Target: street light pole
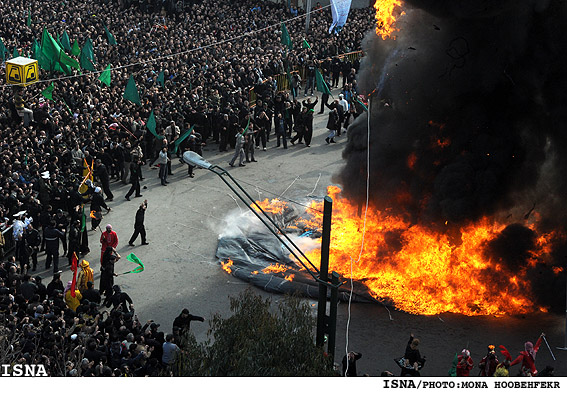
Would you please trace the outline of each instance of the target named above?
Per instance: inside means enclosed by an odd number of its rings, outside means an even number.
[[[324,199],[324,207],[321,249],[321,255],[320,272],[319,277],[321,281],[319,283],[318,308],[317,318],[316,345],[322,347],[324,342],[326,312],[327,290],[328,275],[329,259],[330,237],[332,210],[332,199],[327,196]]]
[[[306,35],[308,34],[309,30],[310,23],[310,19],[312,4],[312,0],[307,0],[305,10],[306,14],[305,31]]]

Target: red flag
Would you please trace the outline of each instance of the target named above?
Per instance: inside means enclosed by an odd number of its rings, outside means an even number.
[[[73,253],[71,269],[73,272],[73,277],[71,287],[70,289],[72,298],[73,297],[75,297],[76,280],[77,276],[77,266],[78,262],[77,258],[76,253]]]

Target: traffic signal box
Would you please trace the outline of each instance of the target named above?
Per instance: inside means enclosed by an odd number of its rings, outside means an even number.
[[[7,61],[6,62],[6,80],[7,84],[15,84],[25,86],[32,84],[38,81],[39,77],[38,61],[20,56]]]

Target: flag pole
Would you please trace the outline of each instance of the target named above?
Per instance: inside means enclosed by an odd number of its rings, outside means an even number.
[[[554,361],[556,361],[556,359],[546,339],[544,334],[542,334],[542,338],[543,340],[546,344]]]

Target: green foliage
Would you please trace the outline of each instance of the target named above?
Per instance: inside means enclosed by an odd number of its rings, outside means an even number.
[[[308,306],[297,297],[286,297],[273,312],[271,300],[265,299],[248,289],[235,298],[230,299],[232,315],[227,320],[216,314],[209,323],[209,340],[199,346],[191,335],[182,346],[184,352],[181,356],[178,369],[179,375],[192,376],[328,376],[335,375],[332,370],[332,363],[314,343],[313,332],[315,321]]]

